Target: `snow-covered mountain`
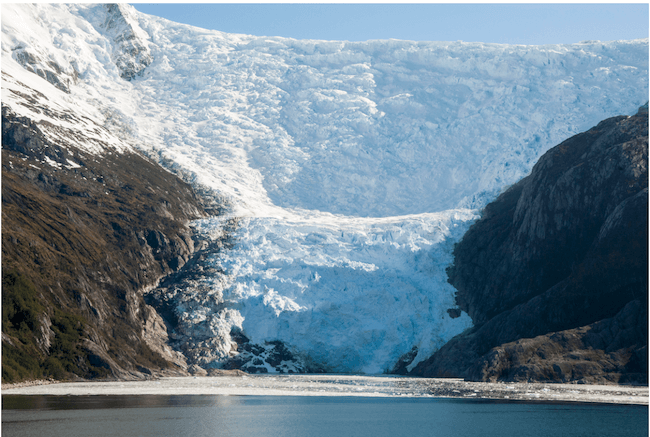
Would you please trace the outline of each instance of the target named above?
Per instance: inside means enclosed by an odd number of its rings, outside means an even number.
[[[530,171],[541,154],[564,139],[616,114],[631,114],[648,99],[648,40],[531,46],[451,42],[416,42],[389,40],[363,42],[318,41],[228,34],[191,27],[140,13],[129,6],[40,4],[2,6],[2,102],[18,114],[42,123],[49,134],[63,142],[74,140],[58,131],[61,126],[84,137],[110,144],[113,137],[158,159],[199,187],[215,191],[229,206],[229,214],[193,223],[208,241],[221,239],[226,227],[232,234],[233,248],[204,253],[198,270],[206,272],[161,291],[179,319],[172,338],[189,360],[206,368],[241,363],[250,371],[315,370],[376,373],[391,369],[405,355],[410,369],[472,323],[468,315],[454,311],[454,292],[444,271],[451,261],[451,250],[486,203]],[[278,359],[280,344],[292,359]],[[95,153],[109,153],[97,145]]]

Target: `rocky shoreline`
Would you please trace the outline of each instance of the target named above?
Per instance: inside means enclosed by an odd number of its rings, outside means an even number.
[[[1,389],[3,393],[6,390],[20,389],[20,388],[36,386],[52,384],[60,382],[53,379],[48,379],[44,380],[41,379],[37,380],[26,381],[15,383],[5,383],[1,384]]]

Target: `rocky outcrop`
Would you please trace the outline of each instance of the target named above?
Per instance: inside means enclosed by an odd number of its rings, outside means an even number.
[[[77,82],[78,78],[78,73],[72,65],[62,66],[52,59],[48,59],[33,49],[19,46],[12,50],[12,57],[28,71],[38,75],[62,91],[70,94],[70,86]]]
[[[417,375],[462,377],[474,380],[524,380],[647,383],[648,209],[648,114],[646,105],[633,117],[620,116],[605,120],[587,132],[574,136],[546,153],[535,166],[530,175],[511,187],[485,209],[481,219],[474,224],[454,250],[455,261],[448,271],[450,283],[457,287],[457,304],[472,317],[476,327],[452,340],[429,359],[419,364],[412,372]]]
[[[224,271],[206,261],[220,252],[231,249],[234,243],[232,235],[238,226],[238,219],[232,218],[224,221],[221,231],[204,235],[204,239],[197,246],[194,255],[181,269],[165,278],[158,286],[145,294],[145,301],[159,312],[170,332],[168,344],[175,350],[180,352],[187,361],[189,370],[194,376],[219,370],[240,370],[249,373],[289,373],[322,372],[321,368],[314,366],[308,367],[303,358],[293,354],[282,341],[267,341],[261,344],[252,343],[240,330],[231,328],[230,318],[241,317],[237,312],[230,310],[219,285],[215,283],[214,278],[224,278]],[[205,311],[208,309],[219,317],[207,317],[199,322],[189,314],[194,310]]]
[[[160,279],[182,267],[194,253],[193,233],[187,224],[189,220],[206,216],[202,204],[189,185],[151,161],[134,152],[112,150],[107,144],[105,153],[89,153],[87,149],[56,143],[43,134],[40,125],[25,117],[18,117],[7,107],[2,107],[2,237],[3,381],[42,378],[101,377],[142,378],[162,370],[185,373],[185,357],[168,347],[166,327],[160,316],[144,302],[143,293],[157,285]],[[60,135],[78,142],[84,139],[78,135],[59,129]]]
[[[135,18],[130,10],[130,6],[116,4],[104,5],[106,12],[106,18],[102,26],[102,28],[111,39],[113,44],[112,60],[118,68],[123,79],[130,80],[141,74],[144,70],[153,60],[147,41],[147,35],[139,26]]]

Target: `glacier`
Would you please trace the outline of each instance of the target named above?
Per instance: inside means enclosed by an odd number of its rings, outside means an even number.
[[[383,40],[363,42],[323,41],[231,34],[192,27],[140,13],[128,5],[2,4],[2,102],[15,112],[51,126],[48,134],[70,142],[57,128],[68,117],[66,128],[98,141],[86,143],[96,153],[111,153],[127,147],[140,150],[197,186],[215,192],[228,207],[225,215],[192,223],[206,241],[216,241],[228,232],[233,247],[209,252],[201,261],[205,275],[164,290],[179,319],[171,338],[192,364],[216,369],[253,350],[247,371],[314,371],[379,373],[389,371],[406,355],[408,370],[472,324],[468,314],[454,312],[454,289],[447,283],[446,268],[452,261],[451,251],[486,203],[526,174],[544,151],[610,116],[633,113],[648,100],[648,40],[533,46],[458,42],[422,42]],[[271,362],[270,354],[279,341],[290,351],[294,361]],[[25,96],[42,95],[37,106]]]

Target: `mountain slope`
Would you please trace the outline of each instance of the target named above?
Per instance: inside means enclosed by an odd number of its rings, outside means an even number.
[[[107,147],[106,154],[91,154],[77,147],[51,142],[42,132],[39,124],[25,117],[18,117],[3,105],[2,122],[2,222],[3,322],[2,326],[3,382],[51,376],[57,378],[110,376],[123,378],[138,377],[168,368],[183,371],[186,361],[166,345],[167,334],[162,319],[143,302],[142,291],[155,285],[160,278],[183,265],[193,252],[192,234],[185,222],[205,215],[202,206],[189,187],[171,174],[134,152],[118,152]],[[83,137],[68,131],[68,137],[83,142]]]
[[[473,319],[476,328],[453,339],[431,357],[414,369],[414,374],[460,376],[477,380],[581,380],[591,382],[647,382],[648,228],[648,116],[647,105],[634,116],[607,119],[588,131],[573,137],[547,152],[534,167],[532,173],[487,206],[481,219],[472,226],[454,250],[454,263],[449,269],[449,281],[458,289],[456,301]]]
[[[531,47],[473,43],[378,41],[357,43],[233,35],[186,26],[139,13],[128,6],[31,4],[3,5],[2,66],[7,81],[3,88],[3,103],[17,115],[39,122],[46,137],[65,141],[54,127],[73,119],[88,148],[94,140],[113,141],[113,147],[138,147],[204,192],[214,192],[227,208],[225,215],[192,223],[206,244],[197,258],[180,272],[176,283],[166,282],[146,297],[167,318],[174,347],[203,368],[240,366],[252,371],[322,370],[375,373],[390,370],[398,363],[409,370],[473,323],[457,306],[445,272],[454,246],[488,200],[529,172],[537,158],[553,145],[611,115],[629,113],[647,100],[648,40]]]
[[[187,221],[206,216],[202,203],[187,184],[142,155],[130,144],[105,127],[105,115],[94,107],[70,96],[79,77],[77,73],[68,75],[61,64],[47,59],[53,54],[24,47],[13,52],[19,63],[3,61],[2,114],[2,239],[3,305],[2,342],[3,382],[38,378],[103,377],[140,378],[162,370],[184,373],[187,366],[184,357],[167,346],[167,332],[163,321],[153,308],[145,305],[142,292],[156,285],[160,278],[182,266],[192,254],[195,245]]]

